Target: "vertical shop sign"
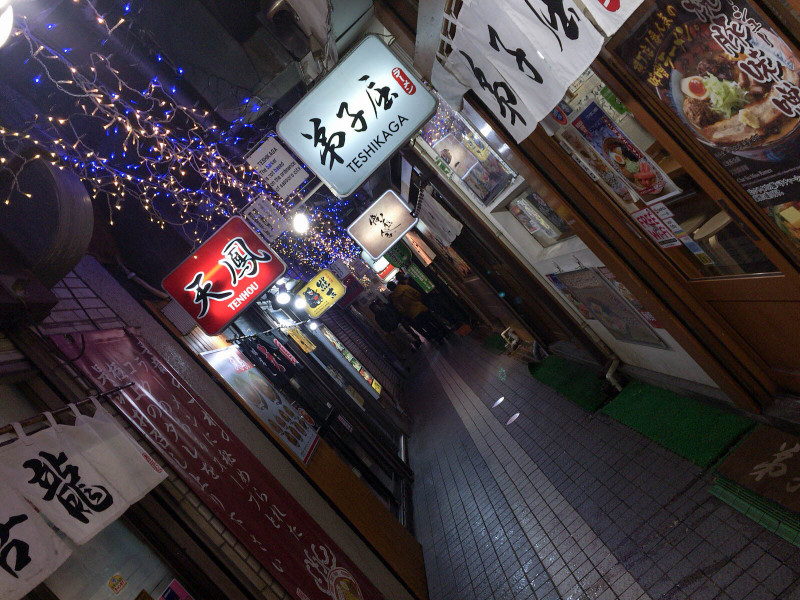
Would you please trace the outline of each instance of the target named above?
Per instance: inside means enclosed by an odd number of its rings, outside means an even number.
[[[378,37],[372,35],[367,37],[342,59],[337,66],[284,116],[277,125],[277,132],[298,157],[305,162],[335,194],[341,197],[350,195],[405,142],[410,139],[435,112],[437,101],[427,89]]]
[[[344,296],[346,289],[342,282],[328,269],[324,269],[311,278],[307,284],[301,288],[297,295],[305,300],[307,305],[306,311],[310,318],[318,318]]]
[[[233,217],[162,281],[163,287],[195,320],[208,335],[215,335],[221,331],[271,286],[287,269],[282,259],[268,247],[241,217]]]
[[[782,231],[800,242],[800,93],[800,61],[786,42],[763,21],[754,6],[745,0],[717,0],[710,2],[695,0],[657,0],[636,29],[614,50],[622,61],[669,109],[677,114],[683,124],[745,189],[757,204],[767,211]]]
[[[113,401],[122,414],[152,445],[210,510],[282,586],[294,596],[318,600],[347,597],[343,590],[348,590],[354,599],[378,600],[383,597],[334,542],[239,439],[161,357],[140,338],[124,330],[91,331],[72,338],[57,334],[52,339],[66,355],[79,357],[72,362],[103,392],[127,383],[133,384],[116,394]]]
[[[268,137],[261,145],[248,155],[246,160],[258,173],[270,187],[274,191],[283,199],[289,197],[309,176],[299,163],[292,158],[275,137]]]
[[[460,82],[473,90],[519,143],[526,138],[540,121],[558,104],[569,86],[593,61],[602,46],[603,38],[571,0],[507,0],[503,2],[464,2],[459,14],[457,31],[452,43],[453,48],[444,65]]]
[[[643,2],[643,0],[584,0],[583,3],[602,30],[609,36],[613,35]]]
[[[418,219],[412,215],[408,206],[399,195],[392,190],[388,190],[371,205],[348,227],[347,232],[366,252],[368,256],[375,260],[381,257],[390,248],[399,242],[408,231],[416,225]]]
[[[425,293],[429,293],[436,287],[430,279],[418,265],[413,264],[405,270],[410,278],[416,282]]]

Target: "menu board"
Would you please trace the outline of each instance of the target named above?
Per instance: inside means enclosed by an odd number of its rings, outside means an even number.
[[[800,93],[800,61],[787,43],[767,25],[753,5],[745,0],[657,0],[615,51],[621,60],[680,120],[773,219],[781,230],[800,243]]]
[[[319,441],[318,435],[305,411],[299,412],[234,345],[226,348],[202,353],[202,357],[235,392],[264,426],[269,428],[304,464],[308,464]]]
[[[369,372],[347,349],[325,325],[319,324],[319,330],[331,343],[342,356],[379,395],[382,390],[382,386]]]

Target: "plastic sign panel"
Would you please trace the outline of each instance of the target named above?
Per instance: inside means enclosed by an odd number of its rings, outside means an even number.
[[[298,296],[303,298],[307,304],[306,313],[313,318],[318,318],[345,295],[346,289],[344,285],[336,277],[330,270],[325,269],[321,271],[316,275],[299,291]]]
[[[258,173],[271,188],[284,199],[290,196],[310,175],[301,167],[281,145],[275,137],[269,137],[247,157],[247,161]]]
[[[422,127],[435,113],[437,100],[377,36],[368,36],[343,58],[335,68],[280,120],[276,129],[279,136],[300,159],[319,176],[331,191],[341,197],[350,195],[384,162]]]
[[[195,320],[206,333],[214,336],[221,331],[270,287],[286,270],[285,264],[240,217],[233,217],[162,281],[162,286]]]
[[[408,206],[394,191],[389,190],[382,195],[359,216],[347,229],[349,235],[366,251],[367,255],[373,259],[378,259],[390,248],[400,241],[407,232],[416,225],[418,219],[412,215]]]

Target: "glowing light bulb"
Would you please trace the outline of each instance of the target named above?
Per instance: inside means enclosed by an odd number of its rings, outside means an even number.
[[[300,234],[305,234],[308,230],[310,225],[309,220],[307,215],[303,213],[297,213],[293,218],[293,227],[296,232]]]
[[[11,33],[13,28],[13,22],[14,18],[13,7],[9,5],[2,9],[0,7],[0,24],[0,47],[4,45]],[[0,0],[0,5],[5,3]]]
[[[293,305],[295,309],[300,310],[304,309],[308,306],[306,301],[303,297],[299,296],[294,299]]]
[[[285,305],[291,300],[291,296],[288,292],[284,291],[280,291],[275,297],[278,304]]]
[[[309,328],[312,330],[316,330],[318,327],[317,322],[312,320],[312,321],[309,322]]]

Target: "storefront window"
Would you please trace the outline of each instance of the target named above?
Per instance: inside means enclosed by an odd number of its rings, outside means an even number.
[[[556,207],[551,206],[543,196],[530,188],[526,188],[522,193],[512,199],[506,208],[509,212],[539,244],[545,247],[551,246],[560,240],[573,234],[572,229]]]
[[[560,125],[555,134],[556,139],[575,161],[629,216],[636,231],[656,243],[689,277],[707,277],[772,272],[777,270],[734,221],[729,214],[696,183],[658,141],[643,128],[594,72],[588,70],[570,89],[554,113]]]
[[[436,93],[439,103],[436,115],[423,127],[420,137],[436,157],[437,166],[443,174],[451,179],[463,191],[483,205],[489,205],[516,178],[516,174],[489,145],[475,129]]]
[[[731,0],[727,2],[681,2],[677,0],[658,0],[616,45],[609,46],[630,72],[650,90],[667,109],[675,113],[690,133],[707,147],[720,164],[739,182],[758,205],[769,214],[781,231],[800,246],[800,181],[798,157],[800,145],[800,60],[793,49],[767,25],[753,5],[745,0]],[[722,223],[725,217],[720,215],[715,221]],[[713,231],[709,237],[719,237]]]
[[[152,549],[143,542],[121,522],[116,521],[104,529],[86,544],[74,548],[70,558],[44,582],[58,600],[81,600],[107,598],[115,598],[121,600],[152,600],[162,598],[162,592],[166,592],[175,576]]]

